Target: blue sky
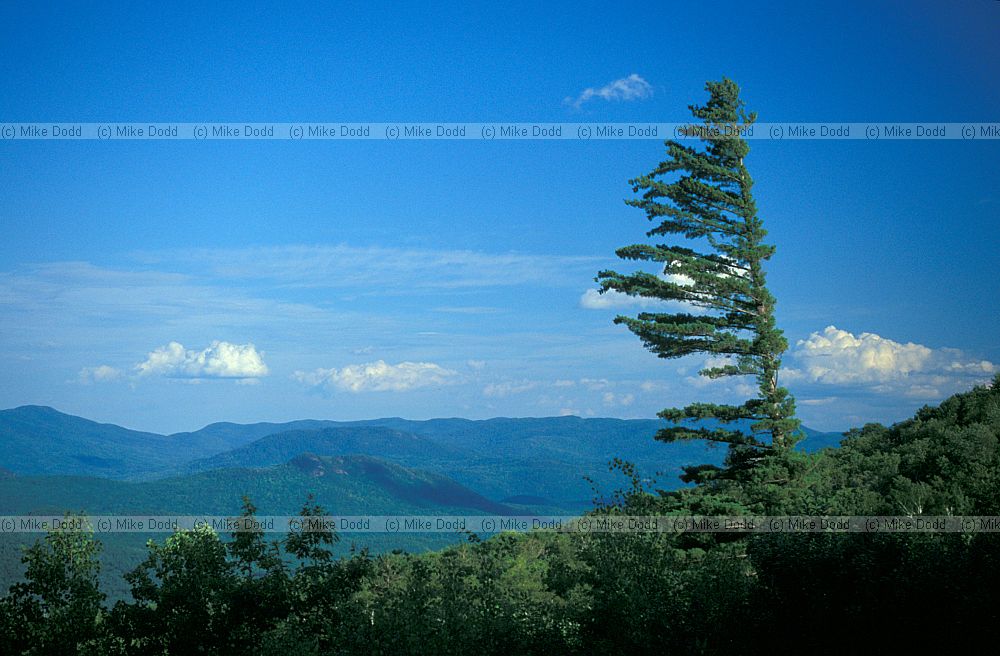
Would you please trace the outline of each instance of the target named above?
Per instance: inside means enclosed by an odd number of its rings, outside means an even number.
[[[700,399],[742,401],[739,381],[709,383],[694,376],[705,359],[659,361],[611,318],[637,309],[587,295],[597,270],[618,266],[613,249],[642,239],[645,217],[627,205],[628,179],[651,169],[664,155],[659,141],[563,142],[1,141],[0,157],[0,408],[35,403],[132,427],[165,431],[188,430],[210,422],[327,418],[558,415],[649,417],[661,408]],[[688,104],[704,100],[704,81],[730,75],[763,121],[997,121],[1000,104],[1000,3],[906,2],[758,9],[735,3],[707,10],[691,5],[605,9],[595,4],[419,9],[363,4],[320,9],[233,5],[108,10],[7,7],[0,28],[0,121],[355,121],[684,121]],[[790,342],[784,380],[797,396],[805,423],[825,430],[902,419],[919,407],[991,377],[1000,362],[1000,303],[995,276],[1000,230],[1000,184],[997,141],[756,141],[748,160],[760,213],[778,250],[768,269],[780,321]],[[632,74],[650,86],[640,97],[568,101]]]

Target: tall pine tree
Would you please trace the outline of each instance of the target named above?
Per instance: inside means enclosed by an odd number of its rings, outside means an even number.
[[[756,461],[755,452],[789,450],[799,438],[799,423],[794,417],[794,399],[778,382],[778,373],[787,342],[774,321],[775,300],[766,287],[764,265],[776,249],[763,241],[766,235],[751,192],[753,182],[743,162],[749,150],[742,132],[756,120],[756,113],[746,114],[737,83],[726,79],[705,85],[710,97],[706,105],[688,107],[697,121],[686,128],[684,134],[701,138],[700,147],[667,140],[667,158],[649,174],[630,181],[634,191],[642,196],[625,202],[645,211],[648,219],[658,224],[646,234],[652,241],[675,235],[674,243],[635,244],[615,251],[622,259],[652,261],[663,267],[658,274],[643,272],[626,274],[603,270],[597,277],[602,293],[611,290],[633,296],[681,302],[694,308],[689,313],[643,312],[634,317],[619,316],[614,320],[637,334],[647,348],[663,358],[676,358],[699,353],[710,354],[709,365],[699,373],[713,379],[732,376],[755,376],[759,394],[740,405],[701,403],[663,410],[659,415],[675,424],[658,432],[656,439],[667,441],[696,438],[731,444],[731,459]],[[718,428],[692,425],[689,419],[716,419]]]

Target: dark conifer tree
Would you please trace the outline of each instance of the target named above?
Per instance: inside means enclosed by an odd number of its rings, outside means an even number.
[[[627,246],[616,251],[619,258],[657,263],[658,271],[624,274],[606,270],[597,274],[602,293],[611,290],[633,296],[680,302],[695,309],[684,312],[643,311],[634,317],[618,316],[614,322],[625,325],[661,358],[676,358],[699,353],[708,354],[714,361],[699,373],[712,379],[731,376],[755,376],[759,395],[739,405],[704,403],[663,410],[659,415],[675,424],[658,432],[656,438],[665,441],[698,438],[727,443],[750,460],[761,450],[783,451],[792,447],[799,437],[793,397],[778,382],[778,373],[787,342],[774,321],[775,300],[766,287],[764,264],[775,253],[775,247],[764,242],[766,234],[751,192],[753,182],[743,161],[749,151],[744,132],[756,119],[756,113],[746,113],[737,84],[727,79],[705,85],[710,97],[706,105],[689,107],[696,121],[684,129],[684,136],[698,136],[702,144],[693,147],[675,140],[666,140],[667,158],[650,173],[630,181],[634,191],[642,196],[625,202],[644,211],[656,225],[646,235],[654,242],[673,236],[672,243],[646,243]],[[722,428],[693,427],[687,419],[714,419],[722,422]]]

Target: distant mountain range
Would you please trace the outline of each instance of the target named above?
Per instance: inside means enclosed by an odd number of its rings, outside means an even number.
[[[608,462],[616,456],[633,462],[650,477],[656,475],[659,487],[676,488],[682,465],[721,461],[725,451],[700,441],[663,444],[651,439],[664,422],[655,420],[586,419],[571,417],[474,420],[456,419],[410,420],[391,418],[352,422],[312,420],[249,424],[216,423],[194,432],[165,435],[134,431],[110,424],[101,424],[41,406],[25,406],[0,412],[0,469],[21,476],[80,476],[129,481],[153,481],[217,470],[265,468],[285,464],[304,452],[324,456],[359,455],[384,460],[414,471],[443,476],[496,502],[513,497],[535,498],[553,506],[582,507],[593,495],[585,476],[590,477],[602,491],[610,491],[618,479],[608,471]],[[842,434],[806,430],[805,448],[812,450],[838,444]]]

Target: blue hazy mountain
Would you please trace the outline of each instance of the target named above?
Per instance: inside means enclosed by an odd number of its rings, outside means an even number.
[[[315,430],[296,430],[272,433],[239,448],[186,464],[187,471],[203,471],[226,467],[260,467],[282,462],[298,452],[309,451],[321,454],[364,453],[384,457],[401,464],[445,475],[493,499],[523,496],[537,497],[559,505],[577,507],[588,506],[593,493],[588,476],[605,492],[610,491],[618,478],[608,470],[608,462],[616,456],[632,460],[650,474],[662,470],[666,487],[675,486],[682,465],[720,461],[725,452],[700,443],[661,444],[650,439],[659,426],[659,422],[585,419],[562,417],[542,419],[501,419],[478,421],[447,419],[422,422],[393,419],[362,422]]]
[[[349,422],[313,420],[251,424],[215,423],[197,431],[167,435],[135,431],[109,424],[101,424],[37,405],[0,411],[0,467],[19,475],[74,475],[129,480],[153,479],[225,468],[259,468],[278,465],[305,451],[324,456],[367,455],[450,478],[493,500],[523,496],[542,498],[560,505],[581,506],[592,497],[591,486],[583,477],[590,477],[602,492],[610,491],[619,479],[608,470],[608,462],[616,456],[635,463],[647,476],[656,478],[660,487],[675,487],[683,465],[721,462],[725,451],[700,441],[663,444],[651,438],[665,423],[657,420],[585,419],[579,417],[409,420],[394,418]],[[807,429],[804,447],[810,450],[837,445],[840,433],[821,433]]]
[[[27,476],[11,475],[0,477],[0,514],[60,514],[66,510],[83,511],[92,514],[234,514],[239,513],[242,495],[247,494],[264,514],[296,514],[309,494],[331,514],[348,515],[465,512],[511,514],[517,510],[511,506],[495,502],[442,475],[408,468],[382,459],[364,455],[322,456],[311,453],[301,453],[282,464],[258,468],[230,468],[147,481],[125,481],[83,476]]]
[[[377,425],[367,426],[339,426],[334,427],[285,430],[283,426],[247,444],[209,457],[195,460],[180,466],[185,471],[202,471],[227,467],[259,467],[280,463],[299,453],[310,452],[327,455],[346,454],[369,454],[399,462],[417,462],[431,458],[454,460],[473,457],[474,452],[445,445],[413,433]],[[250,430],[247,434],[257,434],[257,430]],[[193,439],[197,439],[199,433],[193,433]],[[294,422],[295,425],[308,422]]]
[[[236,447],[240,442],[213,435],[207,435],[192,439],[131,430],[112,424],[103,424],[59,412],[49,407],[37,406],[23,406],[0,411],[0,466],[19,474],[72,474],[127,479],[154,475],[171,467],[179,456],[188,459],[207,456]]]

